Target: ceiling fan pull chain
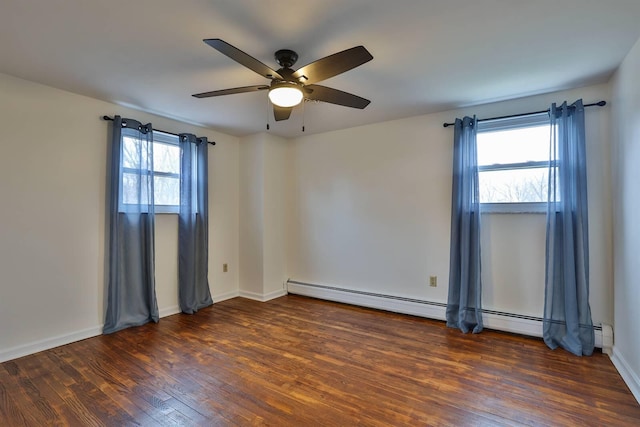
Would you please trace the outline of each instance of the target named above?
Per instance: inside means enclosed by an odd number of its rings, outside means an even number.
[[[267,98],[267,115],[266,113],[267,120],[266,129],[269,130],[270,130],[270,123],[269,125],[270,119],[270,112],[271,108],[270,102],[268,96]]]
[[[303,100],[302,107],[303,111],[302,116],[302,132],[305,132],[305,120],[306,104],[306,100],[307,99]]]

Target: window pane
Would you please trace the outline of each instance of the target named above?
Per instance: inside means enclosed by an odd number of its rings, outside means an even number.
[[[180,174],[180,149],[178,145],[159,143],[154,143],[154,170],[157,172],[162,172]]]
[[[146,156],[147,158],[146,145],[147,141],[131,137],[125,136],[123,138],[123,150],[122,157],[123,167],[127,168],[140,169],[138,168],[146,169],[147,167]]]
[[[513,169],[505,170],[485,171],[479,172],[480,200],[481,203],[512,203],[535,202],[547,202],[548,174],[548,168],[532,168],[530,169]]]
[[[166,134],[159,132],[154,132],[153,152],[153,172],[147,170],[151,165],[145,159],[148,147],[146,139],[139,139],[137,135],[127,129],[123,129],[123,144],[121,173],[122,189],[120,202],[125,210],[131,209],[133,205],[148,203],[149,177],[153,176],[155,205],[165,207],[161,212],[176,212],[180,204],[180,149],[177,136]],[[166,210],[167,206],[172,208]]]
[[[170,177],[154,176],[155,204],[158,205],[164,205],[179,206],[180,202],[180,183],[178,177]]]
[[[548,161],[549,157],[549,125],[537,126],[506,130],[495,131],[477,132],[478,163],[480,166],[496,164],[515,163],[523,163],[531,161]]]
[[[147,195],[147,185],[146,181],[147,177],[146,175],[140,175],[136,173],[128,173],[124,172],[122,176],[122,204],[148,204]]]

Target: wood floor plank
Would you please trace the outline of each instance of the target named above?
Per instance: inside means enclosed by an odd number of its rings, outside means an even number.
[[[3,381],[0,374],[0,420],[5,420],[3,421],[6,425],[15,426],[20,426],[29,425],[23,413],[25,409],[24,407],[19,407],[10,395],[10,391],[6,389],[5,384],[9,381]]]
[[[164,317],[160,322],[101,336],[0,364],[0,426],[80,425],[85,426],[231,426],[264,425],[282,426],[347,425],[382,426],[420,425],[441,426],[640,426],[640,408],[607,356],[597,351],[593,356],[580,358],[560,350],[552,351],[539,339],[492,331],[465,335],[437,321],[290,295],[264,303],[238,298],[218,303],[195,314]]]

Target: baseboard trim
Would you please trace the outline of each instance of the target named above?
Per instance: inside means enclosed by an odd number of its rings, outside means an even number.
[[[445,312],[446,304],[419,300],[415,299],[402,298],[386,295],[385,296],[368,292],[348,290],[331,286],[318,285],[289,280],[287,283],[287,289],[288,293],[306,296],[343,303],[413,315],[439,320],[445,320]]]
[[[284,288],[280,290],[275,291],[265,294],[261,294],[253,292],[240,290],[239,296],[245,298],[255,300],[255,301],[266,302],[273,299],[281,297],[287,294],[287,292]]]
[[[93,327],[71,333],[36,341],[10,348],[6,350],[0,351],[0,363],[26,356],[85,339],[97,336],[102,334],[103,325]]]
[[[429,301],[397,296],[340,288],[335,286],[321,285],[289,280],[287,284],[287,291],[292,294],[302,295],[349,304],[384,310],[444,321],[446,317],[446,303]],[[493,311],[487,311],[482,314],[485,328],[537,337],[542,337],[542,319],[531,316],[518,315]],[[595,327],[595,345],[599,348],[603,347],[602,327]]]
[[[213,298],[214,304],[220,302],[240,296],[240,293],[237,291],[231,291],[233,292],[229,292],[221,294],[213,295],[212,300]]]
[[[163,308],[159,310],[159,317],[161,318],[176,314],[181,313],[180,307],[177,305],[175,306],[174,306]]]
[[[629,388],[638,403],[640,403],[640,379],[630,366],[626,360],[616,347],[614,346],[610,357],[612,362]]]

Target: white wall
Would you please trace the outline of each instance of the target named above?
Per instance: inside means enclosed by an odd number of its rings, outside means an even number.
[[[290,200],[289,155],[289,141],[266,133],[260,133],[243,138],[240,145],[240,261],[241,265],[240,292],[242,296],[259,300],[266,300],[283,295],[285,291],[283,285],[287,278],[287,224],[289,213]]]
[[[289,239],[288,234],[290,218],[290,210],[292,193],[290,148],[291,142],[269,134],[265,134],[264,162],[265,166],[264,185],[264,219],[265,223],[264,234],[264,271],[263,292],[265,296],[281,295],[284,291],[284,283],[288,277],[288,266],[287,253]]]
[[[263,156],[264,148],[261,133],[243,139],[240,145],[240,230],[239,236],[240,260],[240,275],[239,288],[248,295],[262,295],[264,268],[263,261],[264,257],[263,248],[264,235],[263,186],[263,177],[264,173]]]
[[[483,306],[493,310],[530,316],[541,317],[544,309],[544,287],[545,273],[544,268],[546,221],[545,214],[485,214],[482,218],[481,240],[483,277]]]
[[[547,109],[551,102],[573,101],[579,98],[591,102],[609,98],[609,85],[601,85],[580,89],[398,120],[296,139],[293,148],[295,194],[294,198],[289,273],[292,280],[437,302],[447,302],[451,196],[452,128],[443,128],[442,124],[467,114],[475,114],[480,118]],[[483,220],[483,256],[484,308],[534,316],[543,316],[545,215],[524,215],[486,214]],[[612,323],[611,217],[609,195],[609,107],[586,109],[590,201],[591,285],[591,304],[594,322]],[[428,282],[430,275],[438,275],[438,287],[431,288]]]
[[[613,182],[614,232],[615,321],[614,325],[615,339],[613,361],[638,400],[640,401],[640,336],[635,320],[640,310],[640,134],[640,48],[640,39],[619,68],[613,79],[613,123],[614,147],[612,159]]]
[[[0,213],[0,361],[51,346],[100,333],[104,318],[105,250],[105,208],[106,164],[108,122],[100,120],[100,116],[118,114],[145,122],[152,121],[154,127],[172,132],[192,132],[218,142],[210,151],[210,285],[215,299],[238,293],[238,138],[200,128],[0,74],[0,199],[2,206]],[[158,305],[162,315],[177,311],[177,216],[157,215],[156,267]],[[230,263],[230,273],[221,273],[222,262]]]

